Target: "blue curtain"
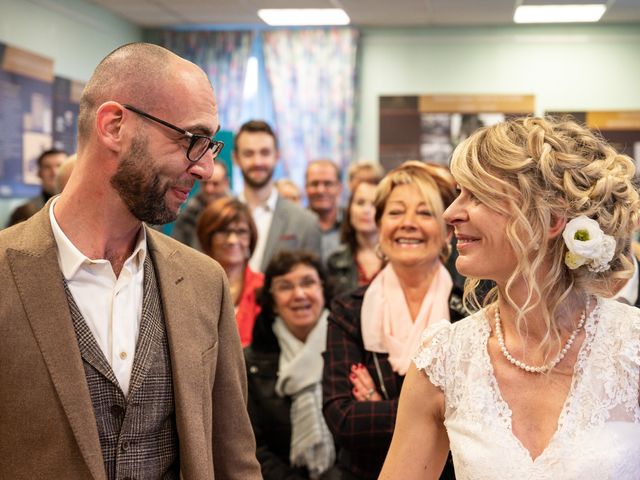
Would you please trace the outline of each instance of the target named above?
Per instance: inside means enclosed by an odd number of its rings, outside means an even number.
[[[224,130],[235,132],[242,123],[243,93],[247,63],[251,50],[254,34],[249,31],[195,31],[191,32],[173,31],[163,31],[162,45],[182,57],[198,65],[206,72],[215,90],[221,127]]]

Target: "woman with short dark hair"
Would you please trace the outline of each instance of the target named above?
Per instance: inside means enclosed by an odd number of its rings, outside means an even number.
[[[203,252],[218,261],[226,272],[235,309],[237,325],[243,348],[250,344],[254,322],[260,310],[256,300],[256,293],[262,286],[265,277],[260,273],[254,272],[249,268],[248,263],[257,243],[257,230],[250,212],[245,204],[234,198],[224,197],[213,202],[206,207],[200,216],[197,226],[197,233]]]
[[[335,461],[334,441],[322,414],[321,380],[323,365],[322,353],[325,349],[328,312],[325,307],[325,299],[328,295],[326,278],[320,260],[314,254],[302,251],[283,251],[273,258],[266,269],[264,287],[260,296],[261,313],[255,322],[252,345],[244,350],[248,380],[248,409],[256,438],[257,454],[265,480],[296,480],[325,478]]]

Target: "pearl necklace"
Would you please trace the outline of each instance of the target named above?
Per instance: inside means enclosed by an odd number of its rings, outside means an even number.
[[[590,306],[590,298],[588,297],[586,302],[586,306],[580,317],[577,327],[573,331],[567,340],[564,346],[555,358],[550,362],[545,365],[539,366],[530,366],[514,358],[507,349],[505,343],[501,328],[501,321],[498,308],[496,306],[495,315],[495,327],[497,339],[502,352],[505,358],[512,364],[521,369],[531,373],[544,373],[554,368],[565,356],[568,351],[571,347],[578,333],[584,325],[586,318],[586,314]]]

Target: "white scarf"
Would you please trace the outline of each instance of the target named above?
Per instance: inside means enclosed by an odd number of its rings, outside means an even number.
[[[324,309],[317,324],[309,334],[305,342],[300,341],[289,330],[281,318],[277,316],[272,327],[280,347],[279,368],[275,391],[281,397],[292,396],[291,414],[292,433],[291,437],[290,456],[291,465],[306,466],[312,479],[316,479],[333,465],[335,458],[334,442],[326,424],[322,412],[322,398],[321,383],[323,367],[322,353],[326,350],[326,342],[328,310]]]
[[[436,272],[416,318],[412,320],[406,300],[398,278],[390,263],[377,276],[366,290],[361,310],[361,321],[363,341],[366,350],[381,353],[388,353],[388,359],[394,371],[401,375],[405,375],[421,340],[422,334],[429,323],[443,319],[450,320],[449,309],[449,298],[453,285],[451,276],[439,261]]]

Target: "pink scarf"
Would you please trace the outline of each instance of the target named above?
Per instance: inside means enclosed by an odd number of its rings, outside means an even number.
[[[415,321],[412,320],[406,300],[398,278],[391,265],[387,265],[376,277],[365,292],[361,313],[362,335],[365,349],[369,351],[388,354],[388,359],[394,371],[401,375],[405,375],[410,365],[413,356],[417,350],[424,330],[430,323],[443,319],[450,320],[449,311],[449,298],[453,285],[450,274],[439,261],[436,272],[428,291],[425,296]]]

